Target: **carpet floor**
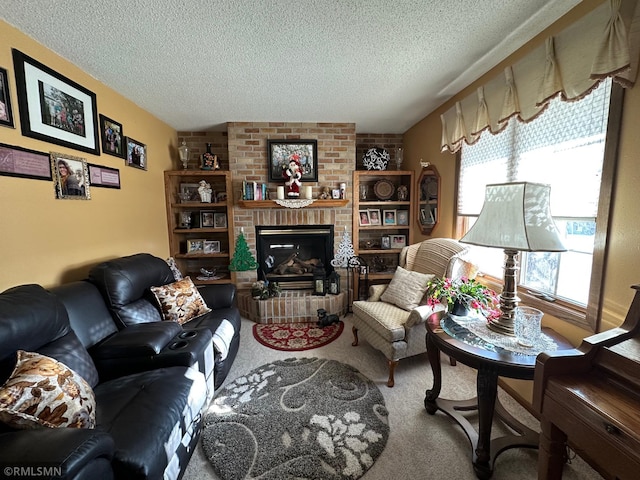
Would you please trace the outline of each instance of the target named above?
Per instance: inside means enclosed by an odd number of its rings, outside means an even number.
[[[255,339],[263,345],[276,350],[285,351],[303,351],[321,347],[333,341],[340,336],[343,330],[344,326],[343,322],[336,323],[325,327],[319,327],[314,323],[269,324],[254,324],[252,331]]]
[[[389,435],[386,446],[372,467],[362,476],[360,480],[430,480],[472,480],[476,478],[471,463],[471,449],[467,438],[460,427],[444,414],[440,412],[433,416],[426,413],[423,402],[426,389],[431,388],[433,379],[426,354],[404,359],[398,363],[395,374],[396,383],[393,388],[386,387],[389,366],[383,355],[363,341],[356,347],[351,347],[352,335],[345,333],[330,344],[312,351],[311,357],[330,359],[351,365],[377,385],[383,397],[388,411]],[[264,364],[292,357],[291,353],[267,348],[256,341],[251,332],[253,322],[243,318],[240,349],[226,381],[218,393],[235,379]],[[512,449],[502,453],[496,461],[492,480],[537,480],[537,451],[529,449]],[[451,367],[445,357],[442,362],[443,387],[441,397],[453,399],[465,399],[475,396],[476,376],[474,370],[459,363]],[[203,451],[201,439],[186,469],[183,480],[220,480]],[[565,466],[563,480],[598,480],[602,478],[578,456]],[[539,430],[539,422],[500,388],[498,395],[505,408],[522,422],[535,430]],[[497,425],[493,427],[492,436],[503,434],[505,430]],[[348,315],[344,320],[346,332],[351,332],[352,324]],[[469,416],[470,421],[474,424],[474,416]],[[299,358],[305,354],[292,354]]]
[[[266,480],[301,479],[338,480],[357,480],[368,470],[383,451],[389,434],[388,415],[382,395],[376,385],[351,366],[334,360],[292,357],[263,365],[237,378],[219,392],[204,419],[202,448],[220,479],[258,478]]]

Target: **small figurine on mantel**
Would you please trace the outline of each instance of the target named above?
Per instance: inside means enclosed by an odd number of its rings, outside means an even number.
[[[300,161],[300,156],[297,154],[293,154],[289,159],[289,164],[283,171],[283,178],[286,180],[285,185],[287,188],[287,197],[292,198],[300,198],[301,181],[302,175]]]
[[[211,151],[211,144],[207,142],[206,147],[206,152],[202,156],[202,163],[201,170],[220,170],[220,165],[218,160],[218,156],[213,154]]]
[[[199,183],[198,192],[202,203],[212,203],[212,189],[209,183],[202,179]]]

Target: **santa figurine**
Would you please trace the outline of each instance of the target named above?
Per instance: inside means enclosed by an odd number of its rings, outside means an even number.
[[[289,159],[288,167],[283,170],[283,177],[285,180],[285,184],[287,188],[287,196],[290,198],[299,198],[300,194],[301,182],[302,172],[301,174],[300,156],[297,154],[293,154]]]

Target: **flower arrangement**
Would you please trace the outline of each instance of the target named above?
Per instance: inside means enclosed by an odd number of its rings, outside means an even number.
[[[280,285],[276,282],[272,282],[260,280],[255,282],[252,284],[251,293],[253,298],[262,300],[280,295],[281,289]]]
[[[427,285],[426,295],[428,296],[427,305],[433,305],[437,302],[447,305],[449,313],[452,310],[454,303],[458,302],[466,308],[470,310],[474,310],[478,313],[486,317],[489,321],[500,317],[499,302],[496,292],[475,280],[464,277],[454,280],[450,278],[443,277],[430,281]]]

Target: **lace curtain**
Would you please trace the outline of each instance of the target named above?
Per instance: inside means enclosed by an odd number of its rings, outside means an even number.
[[[499,75],[477,89],[476,95],[472,95],[458,102],[441,116],[442,126],[441,151],[457,152],[464,142],[470,145],[476,143],[484,132],[495,134],[501,132],[513,116],[524,123],[533,120],[545,110],[551,99],[557,96],[566,101],[581,99],[595,88],[603,79],[610,77],[625,87],[632,87],[635,82],[640,52],[640,0],[611,0],[604,3],[554,37],[547,38],[545,42],[525,57],[505,69],[504,76]]]

